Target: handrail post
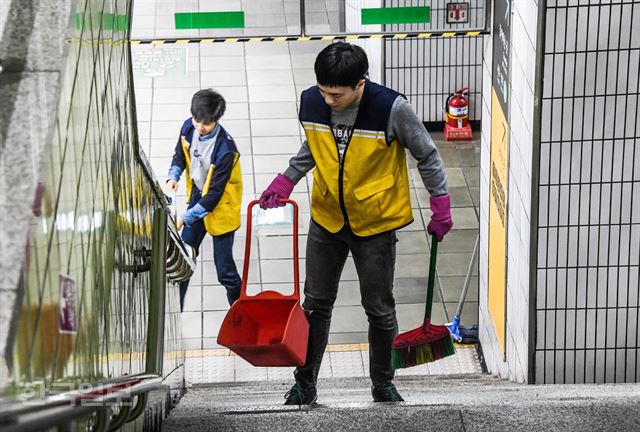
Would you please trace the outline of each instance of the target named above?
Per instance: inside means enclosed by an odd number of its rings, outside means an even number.
[[[485,5],[484,25],[484,29],[490,31],[491,27],[492,7],[492,0],[486,0]]]
[[[305,35],[306,37],[305,8],[305,1],[307,0],[300,0],[300,35],[304,37]]]
[[[154,211],[153,219],[150,282],[150,286],[148,310],[148,319],[146,359],[146,372],[162,376],[163,362],[164,327],[166,284],[167,222],[167,211],[163,208]]]

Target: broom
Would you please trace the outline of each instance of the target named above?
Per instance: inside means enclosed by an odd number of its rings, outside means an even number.
[[[431,325],[431,315],[436,266],[437,238],[433,234],[432,241],[430,263],[428,278],[427,296],[424,322],[420,327],[398,335],[392,342],[392,364],[395,369],[405,368],[435,361],[454,354],[455,350],[449,330],[446,326]]]

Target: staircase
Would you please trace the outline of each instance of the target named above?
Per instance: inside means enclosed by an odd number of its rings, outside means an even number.
[[[541,386],[517,384],[500,380],[486,374],[466,374],[441,376],[399,377],[394,382],[407,402],[376,404],[372,402],[368,377],[321,380],[318,387],[318,404],[311,408],[285,407],[283,396],[292,383],[279,381],[228,384],[194,385],[164,422],[163,431],[368,431],[519,431],[526,430],[549,431],[640,431],[640,386],[634,384],[612,385],[551,385]]]

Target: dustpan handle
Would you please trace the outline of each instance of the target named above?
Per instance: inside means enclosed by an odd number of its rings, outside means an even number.
[[[437,248],[438,241],[436,236],[434,233],[432,236],[430,256],[430,261],[428,279],[427,296],[426,300],[425,313],[425,319],[430,319],[432,310],[433,296],[435,281],[436,266]]]
[[[294,293],[290,296],[284,296],[300,300],[299,275],[299,264],[298,241],[298,206],[296,202],[290,199],[280,199],[280,203],[287,203],[293,205],[293,259]],[[259,200],[254,200],[249,203],[247,211],[247,220],[246,239],[244,261],[240,298],[248,297],[246,290],[248,277],[251,245],[252,219],[252,212],[254,205],[259,204]]]

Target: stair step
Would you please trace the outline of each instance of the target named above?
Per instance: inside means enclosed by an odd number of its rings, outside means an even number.
[[[232,430],[236,431],[309,430],[423,431],[434,430],[460,431],[485,430],[621,430],[640,430],[640,416],[637,407],[640,402],[640,386],[632,384],[612,385],[556,385],[536,386],[513,383],[482,374],[400,377],[394,381],[406,403],[372,403],[369,380],[364,378],[333,379],[320,381],[318,387],[318,404],[310,408],[286,407],[282,405],[284,393],[290,388],[292,382],[260,382],[201,385],[191,388],[164,422],[163,431]]]

